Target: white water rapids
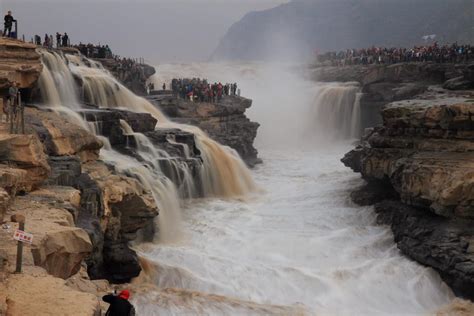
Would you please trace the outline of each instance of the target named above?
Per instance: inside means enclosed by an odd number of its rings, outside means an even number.
[[[164,81],[169,85],[171,78],[203,77],[215,81],[238,83],[243,95],[255,101],[247,116],[262,124],[256,144],[265,163],[253,170],[255,180],[265,192],[246,199],[204,199],[187,201],[182,212],[183,239],[178,243],[138,245],[137,249],[143,258],[144,273],[136,282],[139,289],[134,300],[139,315],[300,315],[428,315],[453,300],[453,294],[436,273],[402,256],[395,245],[389,228],[376,225],[373,208],[355,206],[349,199],[349,192],[363,183],[359,176],[343,166],[339,160],[352,146],[348,136],[356,136],[359,131],[358,89],[355,85],[326,84],[315,87],[315,83],[303,81],[283,66],[196,64],[192,65],[164,65],[157,67],[156,88]]]

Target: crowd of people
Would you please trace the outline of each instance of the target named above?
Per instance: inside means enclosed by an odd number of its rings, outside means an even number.
[[[146,77],[144,72],[144,68],[140,66],[140,65],[136,60],[129,58],[123,58],[119,56],[112,56],[115,60],[114,66],[111,70],[115,75],[121,82],[145,81],[146,81]]]
[[[171,83],[171,88],[174,95],[180,98],[198,102],[210,102],[214,103],[220,101],[223,96],[236,95],[240,95],[240,90],[238,90],[236,83],[230,84],[222,84],[222,82],[211,84],[205,79],[198,78],[188,79],[178,79],[174,78]],[[167,88],[164,84],[163,89]]]
[[[113,58],[113,55],[111,50],[109,46],[107,45],[96,45],[89,43],[84,45],[81,41],[78,45],[73,45],[73,47],[77,48],[83,55],[89,58]]]
[[[425,46],[416,46],[412,48],[396,48],[374,47],[363,49],[349,49],[345,51],[335,52],[330,52],[318,55],[317,59],[319,63],[329,63],[334,66],[354,65],[361,64],[391,64],[403,62],[424,62],[447,63],[453,63],[466,62],[474,58],[474,46],[453,44],[441,46],[436,42],[431,45]]]
[[[32,40],[32,42],[39,46],[43,46],[51,49],[52,48],[54,47],[54,38],[52,34],[46,34],[45,33],[43,43],[41,36],[36,34]],[[56,32],[56,48],[65,47],[69,47],[70,45],[70,41],[69,37],[67,33],[61,34],[58,32]]]

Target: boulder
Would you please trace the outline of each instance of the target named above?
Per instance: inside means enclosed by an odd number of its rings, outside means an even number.
[[[83,260],[92,250],[92,245],[88,235],[83,229],[72,227],[64,227],[55,231],[49,232],[43,237],[39,243],[35,243],[35,247],[32,251],[35,264],[46,269],[51,275],[65,279],[78,272]]]
[[[100,148],[102,147],[101,141],[91,133],[84,128],[74,123],[69,119],[50,111],[43,111],[31,108],[27,108],[25,112],[25,120],[27,129],[37,134],[44,145],[47,154],[51,156],[62,156],[77,155],[85,161],[92,159],[94,160],[98,158]]]

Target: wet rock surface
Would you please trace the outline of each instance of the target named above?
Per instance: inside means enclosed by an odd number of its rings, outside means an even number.
[[[427,213],[426,210],[408,206],[398,201],[385,201],[375,205],[378,221],[383,224],[390,225],[394,234],[395,240],[402,252],[415,260],[436,270],[446,283],[450,285],[454,292],[459,296],[473,300],[474,296],[474,220],[457,218],[450,219],[432,214]]]
[[[146,85],[147,79],[154,75],[156,71],[154,67],[144,64],[135,63],[133,67],[125,69],[120,65],[120,62],[113,59],[95,59],[98,61],[118,79],[119,81],[136,94],[141,95],[146,95]]]
[[[228,146],[236,150],[243,160],[250,166],[261,163],[256,150],[253,145],[258,130],[259,124],[251,121],[246,117],[245,112],[252,104],[252,100],[237,96],[224,96],[218,103],[194,102],[175,98],[172,96],[158,95],[149,97],[149,100],[158,105],[172,120],[177,122],[196,126],[205,132],[213,139],[224,145]]]

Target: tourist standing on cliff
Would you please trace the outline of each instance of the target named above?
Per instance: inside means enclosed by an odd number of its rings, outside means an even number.
[[[118,296],[111,294],[103,296],[103,301],[109,303],[110,305],[105,315],[108,316],[135,316],[135,309],[133,305],[128,301],[130,297],[130,292],[127,290],[122,290]]]
[[[61,35],[58,31],[56,34],[56,38],[57,48],[61,47]]]
[[[62,37],[62,46],[64,47],[68,47],[68,43],[69,39],[68,34],[67,35],[66,31]]]
[[[15,22],[17,21],[13,18],[12,13],[11,11],[8,11],[4,18],[4,29],[3,36],[7,36],[10,37],[11,31],[12,25],[13,27],[13,22]],[[8,32],[8,36],[7,34]]]
[[[50,38],[48,34],[45,34],[44,39],[43,46],[45,47],[49,47],[49,42]]]

